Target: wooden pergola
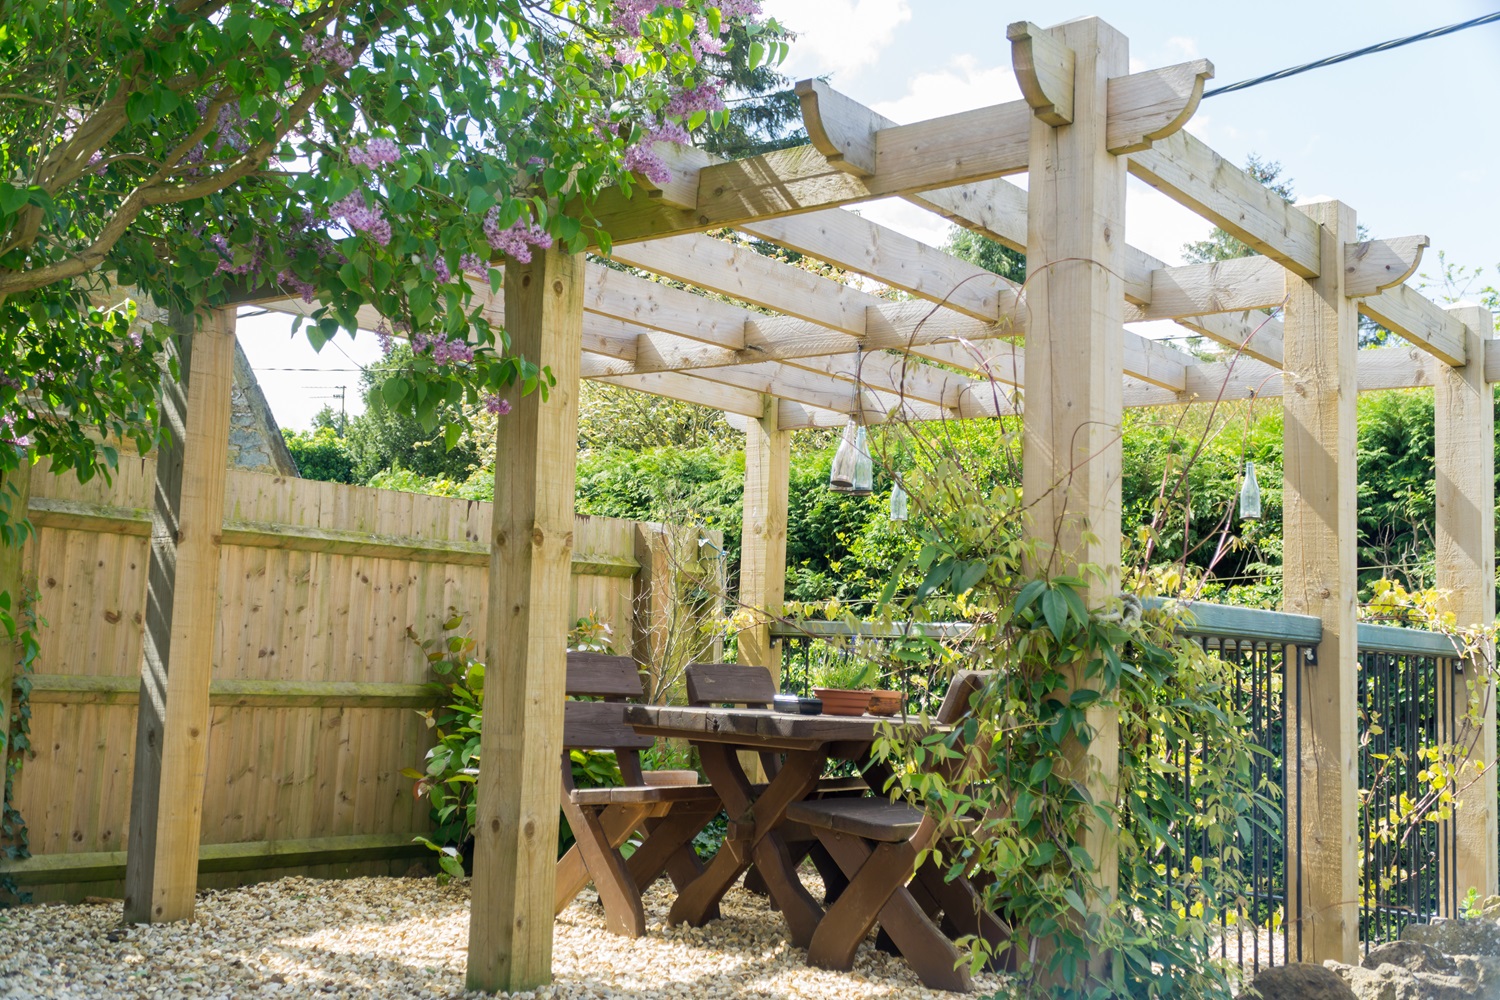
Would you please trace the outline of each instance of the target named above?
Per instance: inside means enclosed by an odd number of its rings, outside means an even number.
[[[1306,803],[1300,835],[1287,838],[1307,920],[1297,931],[1307,958],[1353,960],[1357,948],[1356,757],[1356,392],[1426,385],[1437,391],[1437,577],[1461,623],[1494,619],[1493,381],[1500,381],[1500,351],[1486,351],[1494,320],[1481,308],[1440,308],[1402,283],[1417,267],[1425,236],[1357,242],[1355,210],[1337,201],[1292,206],[1184,130],[1213,71],[1206,59],[1131,74],[1127,39],[1103,21],[1085,18],[1045,29],[1021,22],[1008,29],[1022,100],[899,126],[815,80],[797,86],[811,144],[733,161],[672,146],[673,181],[605,195],[596,212],[617,261],[758,307],[730,304],[552,250],[506,268],[504,289],[487,303],[519,353],[552,366],[556,389],[518,399],[499,429],[488,617],[488,707],[484,723],[468,978],[476,989],[525,989],[549,981],[579,378],[587,378],[720,409],[745,419],[747,456],[741,599],[775,613],[783,599],[790,431],[860,421],[965,419],[1024,413],[1023,492],[1043,538],[1058,525],[1065,568],[1088,562],[1109,570],[1094,599],[1115,595],[1120,559],[1122,408],[1281,396],[1285,414],[1285,608],[1322,619],[1318,658],[1297,664],[1309,706],[1295,720]],[[194,335],[185,392],[168,402],[177,440],[162,456],[130,853],[127,919],[175,919],[192,913],[209,702],[207,641],[213,629],[233,316],[223,313]],[[1124,242],[1127,172],[1250,245],[1257,257],[1173,268]],[[846,211],[845,206],[898,196],[1027,255],[1026,288]],[[1458,884],[1497,891],[1494,697],[1480,744],[1486,769],[1459,811]],[[896,303],[703,234],[723,227],[808,255],[910,294]],[[1235,351],[1233,360],[1210,363],[1124,328],[1140,320],[1172,320]],[[1114,719],[1098,715],[1099,736],[1077,767],[1098,795],[1109,796],[1115,779]],[[1358,314],[1371,316],[1412,345],[1357,352]],[[740,636],[741,659],[780,669],[766,625]],[[1112,879],[1110,830],[1091,829],[1088,845]],[[292,313],[312,308],[287,299],[267,305]],[[1004,178],[1028,173],[1025,190]]]

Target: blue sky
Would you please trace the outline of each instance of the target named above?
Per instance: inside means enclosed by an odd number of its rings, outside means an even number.
[[[1444,250],[1451,261],[1485,269],[1487,283],[1495,281],[1500,254],[1500,22],[1207,100],[1188,128],[1237,164],[1250,152],[1281,163],[1299,198],[1336,197],[1353,206],[1374,237],[1426,234],[1433,240],[1422,271]],[[991,3],[978,0],[765,0],[766,11],[802,34],[784,69],[793,77],[830,75],[833,87],[903,123],[1018,98],[1010,68],[1005,26],[1023,18],[1045,25],[1088,14],[1101,17],[1129,36],[1134,70],[1204,57],[1213,61],[1219,85],[1500,10],[1500,1],[1404,3],[1264,0],[1250,4],[1091,1],[1086,5]],[[328,390],[308,387],[348,384],[352,412],[357,411],[358,366],[378,356],[371,335],[334,341],[320,356],[288,336],[288,320],[269,317],[241,319],[241,340],[284,427],[305,428]],[[1131,242],[1169,262],[1178,261],[1181,243],[1207,235],[1209,224],[1132,180],[1126,231]],[[946,224],[908,205],[869,205],[863,213],[929,242],[941,241]],[[272,371],[292,367],[317,367],[315,372]]]

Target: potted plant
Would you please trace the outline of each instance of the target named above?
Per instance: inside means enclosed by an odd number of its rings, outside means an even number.
[[[824,714],[855,716],[864,714],[893,715],[900,711],[904,700],[900,692],[872,688],[879,679],[879,666],[873,662],[847,655],[827,664],[819,672],[821,681],[826,686],[814,688],[814,693],[822,702]]]

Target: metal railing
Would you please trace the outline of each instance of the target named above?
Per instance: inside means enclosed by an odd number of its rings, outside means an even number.
[[[1458,912],[1460,888],[1454,878],[1455,824],[1449,819],[1404,824],[1396,837],[1387,835],[1389,802],[1422,798],[1422,751],[1450,738],[1458,722],[1449,680],[1462,666],[1450,639],[1436,632],[1364,623],[1358,628],[1358,773],[1360,784],[1359,836],[1364,858],[1359,894],[1360,933],[1364,948],[1398,936],[1405,925]],[[1195,602],[1182,632],[1237,667],[1229,699],[1247,719],[1258,795],[1248,837],[1236,830],[1219,854],[1237,859],[1245,889],[1235,906],[1223,912],[1219,952],[1249,972],[1303,958],[1298,929],[1301,886],[1288,858],[1301,854],[1303,773],[1286,762],[1304,760],[1303,731],[1296,724],[1306,697],[1304,677],[1315,676],[1322,626],[1316,617]],[[928,707],[941,693],[941,670],[932,640],[961,645],[966,624],[950,623],[876,625],[812,621],[772,626],[772,634],[783,643],[783,686],[790,691],[813,687],[841,659],[882,665],[881,681],[906,693],[910,709]],[[1192,803],[1195,766],[1187,749],[1173,763],[1181,769],[1184,799]],[[900,670],[890,670],[893,649],[905,656]],[[1190,864],[1186,851],[1175,863]]]

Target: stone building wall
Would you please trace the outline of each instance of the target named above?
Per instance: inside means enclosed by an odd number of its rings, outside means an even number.
[[[235,348],[234,373],[228,463],[231,468],[291,477],[299,476],[295,461],[286,447],[281,431],[272,413],[246,356],[237,341]]]

